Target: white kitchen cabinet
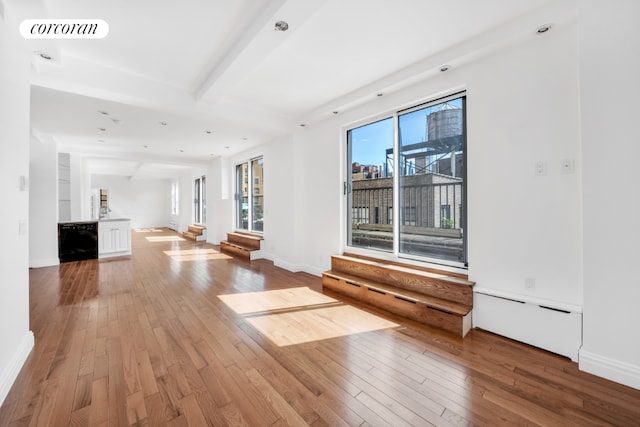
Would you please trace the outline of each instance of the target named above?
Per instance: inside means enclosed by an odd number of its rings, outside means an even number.
[[[130,221],[127,219],[112,219],[108,220],[103,220],[99,221],[98,245],[99,247],[99,258],[103,258],[116,256],[131,255],[131,232]]]

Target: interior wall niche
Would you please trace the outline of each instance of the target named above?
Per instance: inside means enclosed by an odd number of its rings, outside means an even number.
[[[58,153],[58,221],[71,221],[71,203],[70,196],[71,192],[70,177],[70,157],[69,153]]]

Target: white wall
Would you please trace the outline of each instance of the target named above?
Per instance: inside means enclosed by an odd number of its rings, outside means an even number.
[[[206,233],[207,237],[207,242],[213,244],[219,244],[221,240],[226,240],[226,233],[233,229],[233,191],[232,187],[233,179],[233,168],[228,157],[221,156],[213,159],[207,170],[207,229]]]
[[[169,181],[168,194],[169,204],[171,200],[170,187],[170,182],[177,180],[179,183],[179,214],[177,218],[177,224],[178,232],[186,231],[189,225],[193,223],[194,180],[204,175],[207,179],[206,200],[207,222],[210,222],[209,216],[215,208],[209,199],[211,192],[211,184],[209,181],[208,171],[206,167],[201,168],[193,168],[190,173],[177,176]],[[170,204],[167,211],[170,213]]]
[[[131,228],[166,227],[169,221],[171,196],[170,179],[144,179],[140,178],[130,179],[124,176],[93,174],[91,178],[91,188],[105,188],[109,190],[110,218],[124,217],[131,219]]]
[[[29,222],[29,266],[33,268],[59,264],[58,253],[57,230],[58,203],[57,156],[56,143],[51,139],[41,141],[32,135],[30,147],[30,161]]]
[[[263,157],[264,213],[264,239],[261,244],[261,257],[274,261],[275,265],[297,272],[303,268],[297,263],[295,226],[297,207],[299,203],[295,196],[294,188],[298,179],[294,171],[294,148],[292,136],[286,136],[230,157],[214,159],[210,172],[216,176],[214,199],[208,202],[210,215],[215,206],[215,216],[209,217],[208,227],[215,227],[217,240],[210,239],[211,244],[226,239],[226,233],[235,230],[235,207],[234,203],[235,181],[235,168],[237,164],[259,157]],[[224,174],[218,177],[218,170],[224,170]]]
[[[638,263],[640,231],[637,221],[640,216],[637,163],[640,159],[640,130],[638,126],[640,90],[640,27],[637,20],[640,15],[640,2],[633,0],[616,0],[614,4],[591,1],[582,2],[580,20],[580,66],[583,157],[584,263],[584,335],[580,361],[580,368],[640,389],[640,342],[637,328],[640,324],[640,281],[634,267]]]
[[[0,158],[0,197],[5,205],[0,211],[0,222],[3,226],[3,250],[0,262],[0,403],[4,400],[17,375],[33,346],[33,335],[29,329],[29,283],[28,274],[29,252],[29,192],[20,190],[20,176],[29,177],[29,89],[29,52],[17,30],[21,18],[14,15],[13,4],[4,5],[0,3],[0,97],[0,148],[3,154]]]
[[[298,271],[302,269],[298,262],[296,251],[297,238],[295,227],[296,212],[298,201],[295,197],[294,188],[298,171],[294,170],[294,160],[295,156],[292,136],[287,136],[276,140],[264,146],[264,167],[263,171],[264,199],[264,239],[261,245],[261,249],[276,265],[292,271]],[[314,168],[310,168],[305,173],[313,173]]]
[[[85,167],[85,162],[82,155],[75,153],[70,153],[70,195],[71,221],[78,221],[87,220],[88,218],[84,216],[87,196],[86,197],[85,178],[86,174]]]
[[[291,264],[316,275],[329,267],[330,255],[343,250],[344,233],[341,190],[344,143],[340,143],[345,125],[464,86],[468,93],[469,239],[469,276],[480,288],[527,301],[549,301],[551,306],[581,310],[584,302],[583,348],[580,354],[580,368],[640,388],[640,342],[633,338],[636,325],[640,324],[640,282],[633,272],[640,232],[633,222],[640,210],[635,189],[634,163],[639,157],[639,132],[635,122],[638,94],[640,35],[635,17],[640,16],[639,3],[630,0],[617,2],[615,7],[591,1],[581,7],[580,30],[574,21],[557,25],[545,36],[532,35],[509,48],[353,110],[294,132],[292,156],[265,162],[265,170],[291,170],[294,207],[294,242],[292,254],[282,252],[288,237],[272,236],[273,257],[284,266]],[[536,342],[544,332],[530,331],[522,340]],[[545,175],[536,177],[534,170],[537,161],[547,166]],[[564,173],[561,165],[566,159],[574,163],[574,173]],[[525,290],[525,278],[535,279],[535,292]],[[286,205],[281,208],[273,206],[269,217],[285,214]]]
[[[342,252],[343,234],[336,232],[342,229],[342,183],[344,179],[344,158],[340,155],[344,148],[342,142],[342,125],[350,120],[359,119],[370,114],[371,108],[377,108],[379,104],[375,105],[352,112],[340,119],[331,119],[313,126],[308,126],[294,134],[294,158],[292,162],[295,166],[294,191],[292,198],[295,202],[295,247],[296,261],[303,271],[318,275],[329,268],[331,255]],[[276,164],[269,167],[282,168],[285,166]]]
[[[366,105],[298,131],[294,138],[295,156],[292,163],[302,168],[294,176],[297,186],[294,196],[297,222],[296,251],[305,270],[316,274],[329,267],[330,255],[341,251],[344,239],[334,231],[344,229],[342,182],[344,178],[344,159],[343,126],[465,86],[468,96],[469,276],[481,286],[521,295],[581,305],[581,234],[578,120],[578,100],[576,26],[569,24],[556,28],[544,37],[530,36],[514,46],[476,62],[457,68],[395,94],[376,99]],[[559,165],[565,157],[576,161],[576,173],[563,175]],[[534,176],[534,165],[537,160],[546,162],[548,170],[546,176]],[[525,278],[536,278],[536,293],[527,295],[524,286]],[[289,158],[281,162],[268,164],[264,168],[291,169]]]
[[[567,23],[542,36],[533,35],[516,47],[484,59],[463,70],[468,84],[468,143],[469,275],[480,287],[507,292],[518,298],[534,297],[580,306],[582,302],[581,222],[578,70],[577,65],[577,27]],[[563,159],[570,159],[575,165],[574,173],[564,174],[561,168]],[[540,177],[534,173],[537,161],[546,164],[546,174]],[[535,293],[525,290],[525,278],[535,279]]]

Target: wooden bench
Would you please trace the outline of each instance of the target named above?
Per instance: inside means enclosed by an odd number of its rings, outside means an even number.
[[[227,240],[220,242],[220,251],[239,256],[251,260],[251,252],[259,250],[261,246],[261,241],[264,238],[260,235],[243,232],[229,232],[227,235]]]
[[[206,227],[199,225],[192,224],[188,226],[188,230],[182,232],[183,237],[190,240],[197,241],[205,240],[206,238],[204,234]]]
[[[473,283],[458,275],[449,275],[443,272],[422,270],[409,265],[398,263],[387,263],[383,261],[351,256],[340,255],[332,257],[331,270],[323,273],[322,283],[325,288],[371,305],[425,324],[440,328],[462,337],[471,329],[471,315],[473,304]]]

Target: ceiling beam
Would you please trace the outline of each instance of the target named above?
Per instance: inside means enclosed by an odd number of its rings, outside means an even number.
[[[327,0],[317,0],[310,2],[303,2],[292,0],[270,0],[243,29],[239,30],[239,35],[221,59],[211,67],[209,72],[197,89],[195,95],[196,99],[216,103],[225,89],[230,88],[238,84],[266,58],[276,49],[288,40],[291,34],[300,28]],[[275,31],[275,23],[281,20],[288,22],[290,28],[285,32]]]

